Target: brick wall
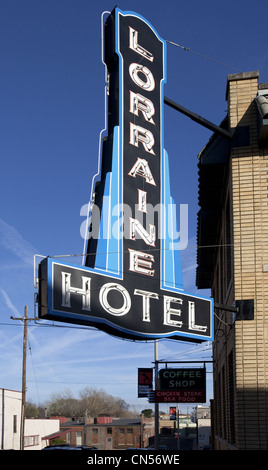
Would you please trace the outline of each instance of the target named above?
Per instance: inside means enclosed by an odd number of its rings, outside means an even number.
[[[235,400],[236,446],[240,449],[268,449],[268,426],[267,422],[268,410],[268,342],[268,273],[263,272],[263,265],[268,262],[268,149],[259,149],[257,139],[257,120],[256,107],[254,100],[258,91],[258,77],[256,73],[230,76],[228,82],[229,121],[231,128],[245,126],[249,127],[250,142],[248,146],[232,148],[232,168],[233,225],[234,259],[234,299],[254,299],[254,320],[235,321],[235,365],[236,387]]]
[[[125,425],[114,426],[116,425],[109,426],[109,424],[101,424],[97,423],[96,425],[86,425],[86,446],[96,446],[100,450],[121,450],[125,449],[129,447],[140,447],[141,435],[141,425],[131,426],[131,424],[124,426]]]

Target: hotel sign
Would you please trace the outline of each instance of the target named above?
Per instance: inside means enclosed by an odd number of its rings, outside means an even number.
[[[92,325],[121,337],[142,340],[166,337],[186,340],[205,341],[213,339],[213,299],[185,293],[183,287],[175,206],[170,193],[168,156],[163,144],[163,89],[166,78],[166,45],[152,26],[140,16],[131,12],[124,12],[116,8],[108,17],[105,23],[105,46],[104,59],[108,77],[108,119],[107,136],[103,139],[101,173],[94,190],[94,203],[91,215],[85,266],[79,266],[49,258],[44,259],[40,264],[39,285],[39,317],[61,321]]]

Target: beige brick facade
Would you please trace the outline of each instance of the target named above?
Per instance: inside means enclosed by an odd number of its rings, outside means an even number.
[[[234,247],[234,299],[254,299],[254,320],[235,321],[235,359],[236,385],[237,447],[249,449],[268,449],[268,345],[267,338],[268,316],[268,276],[263,271],[263,266],[268,259],[268,148],[260,149],[258,145],[257,132],[257,110],[254,100],[258,92],[258,78],[249,77],[236,81],[229,81],[229,117],[231,127],[245,125],[250,127],[250,147],[233,149],[232,154],[233,239]]]
[[[258,140],[258,111],[255,100],[258,93],[258,72],[228,76],[227,90],[229,130],[239,136],[240,141],[234,138],[230,150],[230,156],[227,166],[227,176],[223,195],[220,221],[211,287],[215,301],[230,306],[234,300],[254,299],[254,319],[239,319],[232,313],[222,310],[215,310],[215,339],[213,347],[214,362],[214,414],[215,430],[214,443],[215,449],[268,449],[268,225],[268,145],[260,147]]]

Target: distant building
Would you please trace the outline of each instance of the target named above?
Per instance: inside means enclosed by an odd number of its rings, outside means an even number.
[[[197,423],[198,419],[206,419],[206,418],[210,419],[211,415],[211,410],[210,406],[204,405],[197,405],[193,411],[192,416],[193,421],[196,423]]]
[[[21,422],[21,414],[22,392],[5,389],[0,389],[0,450],[20,450]],[[41,450],[46,444],[43,439],[46,435],[54,432],[59,429],[59,420],[37,419],[25,419],[24,442],[24,450]]]
[[[268,448],[268,264],[268,84],[259,84],[259,72],[228,75],[226,98],[228,105],[227,115],[220,126],[234,135],[232,139],[215,133],[199,155],[199,203],[197,243],[198,247],[196,284],[199,289],[209,288],[216,304],[215,313],[215,339],[213,345],[214,373],[214,399],[212,406],[213,448],[218,449],[259,450]],[[239,311],[229,311],[225,307],[239,306]]]
[[[170,418],[170,414],[160,414],[159,427],[159,431],[160,435],[166,435],[170,434],[171,435],[175,433],[176,432],[177,418],[177,414],[176,416],[176,420],[171,420]],[[192,420],[192,416],[189,414],[185,414],[179,413],[179,424],[180,434],[182,434],[181,431],[187,428],[190,428],[195,429],[196,425],[194,424]]]
[[[92,420],[85,425],[85,444],[88,446],[95,446],[102,450],[111,450],[109,449],[122,450],[128,448],[133,448],[148,447],[150,436],[154,436],[154,418],[147,419],[142,416],[141,418],[124,418],[100,417]]]
[[[193,413],[193,420],[196,424],[197,428],[197,449],[202,449],[211,448],[211,411],[210,406],[201,405],[197,405]]]
[[[13,449],[18,450],[20,449],[20,438],[21,416],[21,408],[22,392],[6,389],[0,388],[0,408],[1,412],[0,427],[0,440],[1,438],[0,446],[1,450]]]
[[[55,442],[67,444],[73,447],[78,446],[85,445],[85,421],[72,419],[74,420],[65,419],[67,418],[61,416],[59,419],[60,423],[60,427],[54,432],[50,434],[45,437],[47,446],[53,445]],[[58,418],[58,417],[54,418],[50,418],[51,421]]]
[[[40,450],[44,448],[47,444],[45,436],[50,434],[54,432],[59,429],[59,420],[41,419],[26,419],[25,422],[24,450]]]

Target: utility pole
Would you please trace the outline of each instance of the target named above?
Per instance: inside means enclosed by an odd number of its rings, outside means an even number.
[[[179,410],[180,412],[179,406],[179,402],[177,405],[177,450],[180,450],[180,439],[179,432],[180,428],[179,423]]]
[[[25,421],[26,399],[26,369],[27,347],[27,331],[28,321],[35,320],[34,318],[28,318],[28,306],[25,306],[24,311],[24,317],[20,318],[11,316],[10,318],[13,320],[20,320],[24,322],[23,341],[23,352],[22,375],[22,396],[21,417],[21,421],[20,442],[20,450],[24,450],[24,443]]]
[[[27,346],[27,330],[28,312],[28,308],[29,307],[25,306],[23,321],[24,321],[23,345],[23,355],[22,376],[22,398],[21,419],[21,425],[20,446],[20,450],[24,450],[24,440],[25,422],[25,418],[26,396],[26,368]]]
[[[159,403],[155,403],[155,450],[159,450]],[[154,344],[155,364],[155,390],[157,391],[159,388],[158,369],[158,340],[155,340]]]

